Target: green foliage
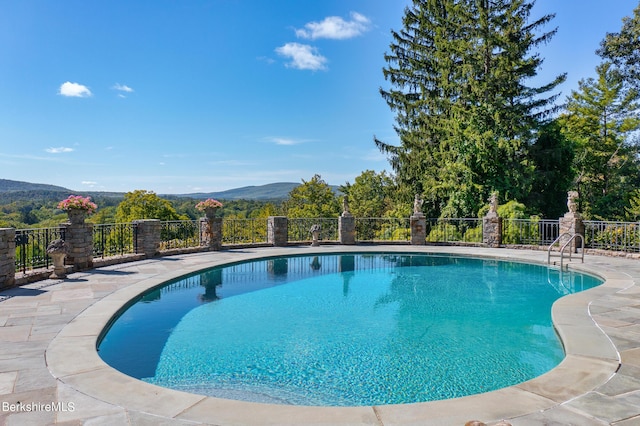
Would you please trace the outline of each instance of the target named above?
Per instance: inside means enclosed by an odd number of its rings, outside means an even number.
[[[503,219],[502,234],[502,242],[505,244],[519,244],[530,243],[538,240],[539,233],[538,228],[539,216],[527,216],[527,207],[523,204],[513,200],[498,206],[497,211],[498,215]],[[517,219],[528,219],[525,221],[520,221]]]
[[[254,210],[249,216],[252,218],[267,218],[271,216],[277,216],[282,214],[282,209],[277,207],[276,205],[270,202],[265,203],[260,209]]]
[[[54,227],[67,221],[67,215],[56,208],[57,201],[67,196],[63,194],[57,194],[49,200],[39,200],[37,195],[31,196],[27,193],[23,193],[18,199],[8,203],[0,204],[0,227],[12,227],[17,229]],[[221,215],[228,218],[267,217],[271,215],[283,214],[281,207],[264,201],[248,200],[232,200],[224,202],[224,206],[221,210]],[[96,224],[117,223],[121,218],[116,219],[116,213],[118,205],[123,200],[123,196],[103,196],[98,193],[92,193],[91,198],[99,205],[96,213],[88,217],[87,221]],[[179,219],[197,219],[203,215],[196,210],[195,206],[200,199],[171,196],[167,196],[164,200],[169,202]],[[167,217],[177,217],[172,214]]]
[[[295,188],[289,193],[289,198],[284,204],[287,216],[291,218],[325,218],[337,217],[340,213],[340,208],[338,199],[328,184],[322,179],[320,175],[316,174],[308,181],[302,180],[303,184]]]
[[[600,49],[596,52],[604,59],[610,61],[615,64],[625,81],[630,85],[640,89],[640,4],[634,9],[632,17],[624,17],[621,31],[616,33],[607,33],[606,38],[601,42]]]
[[[438,222],[431,230],[428,235],[426,240],[429,242],[446,242],[461,241],[463,235],[455,225],[447,222]]]
[[[640,226],[637,224],[629,224],[612,222],[600,227],[588,235],[589,241],[586,243],[595,248],[599,248],[608,250],[627,251],[636,251],[640,243]]]
[[[483,233],[482,226],[471,228],[470,228],[465,232],[464,237],[464,241],[469,242],[481,243],[483,240]]]
[[[393,182],[392,178],[384,172],[378,173],[372,170],[366,170],[356,177],[353,184],[348,183],[341,187],[341,191],[348,196],[349,208],[351,213],[355,216],[361,218],[374,218],[385,217],[393,204],[392,198]]]
[[[530,156],[535,168],[531,190],[526,199],[526,204],[530,210],[539,213],[542,217],[555,219],[563,215],[566,211],[566,202],[567,192],[572,189],[573,181],[575,174],[572,164],[574,159],[574,150],[573,145],[562,132],[560,126],[555,120],[543,126],[538,133],[536,141],[530,148]]]
[[[188,218],[178,214],[174,208],[168,200],[161,198],[152,191],[140,190],[126,193],[123,200],[117,207],[115,216],[116,222],[124,223],[139,219],[158,219],[162,221],[177,220],[183,220]]]
[[[597,67],[598,77],[580,81],[578,91],[573,91],[567,101],[566,112],[559,119],[565,135],[575,143],[576,155],[574,163],[577,173],[575,185],[580,195],[579,208],[588,217],[612,219],[619,218],[624,211],[624,201],[630,192],[640,185],[640,164],[638,156],[640,152],[637,144],[630,140],[630,135],[640,128],[640,119],[637,114],[638,107],[638,92],[633,89],[625,89],[621,75],[612,67],[611,63],[604,63]]]
[[[458,220],[456,219],[441,218],[434,223],[427,225],[431,228],[427,237],[427,241],[432,242],[482,242],[482,223],[477,221]]]
[[[511,200],[504,204],[499,205],[497,209],[498,216],[504,219],[522,219],[526,218],[526,206],[522,203],[520,203],[514,200]]]
[[[627,214],[627,218],[631,220],[636,221],[640,219],[640,190],[637,189],[631,193],[629,199],[629,207],[625,208]]]
[[[423,209],[428,217],[473,217],[493,190],[498,190],[508,199],[523,199],[530,189],[533,167],[526,153],[535,129],[544,115],[554,110],[553,103],[557,95],[548,95],[566,77],[562,74],[543,87],[528,87],[527,83],[534,77],[543,59],[531,53],[537,45],[550,39],[554,31],[540,35],[534,34],[554,16],[548,14],[532,22],[528,21],[533,2],[498,0],[490,2],[460,2],[455,0],[415,1],[405,12],[402,30],[392,32],[393,39],[383,72],[391,87],[381,90],[381,95],[395,114],[396,128],[401,144],[397,147],[376,139],[377,145],[388,157],[401,185],[409,188],[412,194],[422,194],[425,201]]]

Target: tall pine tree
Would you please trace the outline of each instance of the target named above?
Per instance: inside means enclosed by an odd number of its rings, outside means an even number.
[[[381,94],[396,115],[396,130],[400,138],[400,146],[394,146],[376,139],[377,146],[388,155],[399,180],[424,196],[427,214],[449,216],[474,216],[493,190],[497,190],[507,199],[523,199],[529,189],[533,168],[528,159],[528,148],[533,138],[533,131],[550,110],[557,95],[548,95],[566,77],[562,75],[543,87],[528,87],[528,80],[534,76],[543,59],[532,52],[536,46],[549,40],[555,31],[535,35],[536,31],[552,19],[551,14],[529,23],[533,2],[500,0],[414,0],[413,5],[405,10],[402,31],[392,31],[391,53],[385,56],[388,66],[382,70],[391,88],[381,90]]]
[[[633,12],[633,16],[623,18],[623,25],[621,31],[617,33],[607,33],[606,37],[601,43],[600,48],[597,52],[602,58],[613,63],[629,85],[640,91],[640,2]]]
[[[597,66],[598,79],[591,78],[579,81],[579,91],[573,91],[567,100],[566,112],[558,118],[567,137],[575,143],[576,158],[573,163],[577,173],[575,184],[580,196],[580,210],[589,217],[604,219],[623,218],[625,205],[634,189],[640,185],[640,147],[632,136],[640,127],[638,93],[635,89],[626,90],[622,76],[609,61]]]

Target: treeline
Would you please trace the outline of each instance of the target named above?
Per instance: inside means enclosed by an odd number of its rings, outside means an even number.
[[[91,200],[99,206],[97,212],[89,217],[88,221],[94,223],[114,223],[120,220],[126,222],[137,219],[154,218],[165,220],[187,220],[200,218],[203,214],[195,209],[195,205],[202,200],[185,197],[169,196],[161,197],[149,191],[134,191],[130,193],[138,196],[129,196],[129,201],[125,202],[128,197],[109,197],[93,196]],[[18,229],[30,228],[53,227],[67,221],[67,214],[57,208],[57,203],[67,197],[69,193],[38,194],[25,197],[27,192],[9,202],[0,202],[0,227],[12,227]],[[223,201],[224,205],[221,211],[221,216],[232,218],[238,218],[257,217],[268,212],[278,213],[281,202],[256,201],[252,200],[232,200]],[[119,216],[118,207],[121,211],[132,204],[138,203],[142,206],[146,205],[148,210],[138,209],[128,209],[130,216],[126,218],[121,212]]]
[[[261,218],[282,215],[292,218],[336,218],[347,208],[355,216],[361,218],[407,218],[413,213],[413,199],[408,201],[406,188],[388,173],[366,170],[354,179],[353,183],[348,182],[341,186],[338,194],[317,174],[292,190],[286,200],[263,201],[251,200],[224,200],[218,215],[228,219]],[[182,220],[196,220],[204,215],[194,207],[203,200],[180,196],[159,196],[151,191],[137,190],[125,194],[124,197],[96,197],[92,199],[98,206],[97,212],[89,217],[88,221],[96,224],[107,223],[127,223],[137,219]],[[55,194],[55,199],[37,198],[23,199],[0,206],[0,227],[29,228],[53,227],[67,221],[67,214],[57,208],[58,202],[69,194]],[[498,212],[501,217],[515,219],[542,216],[514,199],[500,205]],[[640,197],[632,197],[628,208],[624,209],[621,215],[612,219],[636,221],[640,218]],[[474,217],[484,217],[489,207],[485,203]],[[566,207],[563,199],[558,208],[564,214]]]
[[[531,20],[532,1],[518,0],[472,1],[442,0],[434,2],[415,0],[405,11],[402,30],[392,32],[393,39],[383,72],[388,85],[379,91],[396,117],[395,128],[400,140],[398,145],[375,139],[376,144],[389,158],[406,204],[414,194],[422,194],[426,215],[434,217],[472,217],[478,214],[492,193],[498,192],[501,203],[522,202],[530,213],[554,219],[564,212],[567,190],[578,190],[580,210],[589,218],[618,219],[633,217],[640,194],[639,101],[640,77],[640,4],[630,17],[624,18],[621,32],[605,34],[598,52],[602,59],[592,78],[582,80],[561,106],[557,86],[567,78],[563,73],[538,86],[530,85],[543,62],[537,47],[551,41],[557,29],[543,30],[554,19],[553,13]]]

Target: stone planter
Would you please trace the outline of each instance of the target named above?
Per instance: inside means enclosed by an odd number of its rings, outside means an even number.
[[[216,217],[217,208],[207,207],[204,211],[205,215],[208,220],[211,220]]]
[[[87,212],[85,210],[79,209],[68,209],[67,212],[68,218],[70,223],[73,224],[77,225],[84,224],[85,220],[87,216]]]
[[[54,270],[50,277],[52,279],[62,279],[66,278],[66,269],[64,264],[67,253],[67,246],[64,240],[58,239],[51,242],[47,248],[47,252],[51,258],[53,263]]]

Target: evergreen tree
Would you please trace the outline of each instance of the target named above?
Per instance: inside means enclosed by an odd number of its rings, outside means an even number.
[[[391,53],[385,56],[388,66],[382,70],[391,87],[379,91],[396,116],[396,130],[400,138],[400,146],[394,146],[376,139],[376,144],[388,156],[400,182],[423,195],[427,215],[460,216],[474,216],[494,189],[509,199],[523,198],[530,188],[533,168],[528,158],[528,148],[532,141],[532,131],[551,109],[556,96],[548,93],[566,78],[562,74],[549,84],[535,88],[526,85],[528,79],[535,76],[542,59],[531,50],[551,38],[556,30],[537,36],[533,33],[551,20],[554,15],[546,15],[536,21],[528,22],[533,2],[500,0],[414,0],[413,5],[405,10],[403,30],[392,33]]]
[[[635,9],[632,17],[624,17],[622,29],[619,33],[607,33],[606,37],[601,43],[600,48],[597,52],[602,58],[613,63],[618,69],[623,77],[630,86],[640,90],[640,2]]]
[[[573,167],[574,153],[574,146],[561,131],[561,127],[555,119],[541,127],[539,131],[535,142],[530,149],[530,157],[535,169],[531,190],[527,198],[523,200],[531,212],[539,214],[543,217],[556,219],[566,212],[566,203],[567,193],[573,186],[573,181],[575,174]]]
[[[632,139],[633,132],[640,128],[640,119],[638,115],[638,93],[634,90],[625,90],[622,76],[610,63],[606,62],[597,67],[598,79],[591,78],[579,81],[579,91],[573,91],[567,101],[566,113],[559,118],[565,133],[576,145],[576,157],[573,164],[577,171],[576,188],[580,195],[580,209],[588,216],[605,219],[621,218],[624,213],[624,206],[632,190],[640,184],[639,146]]]

